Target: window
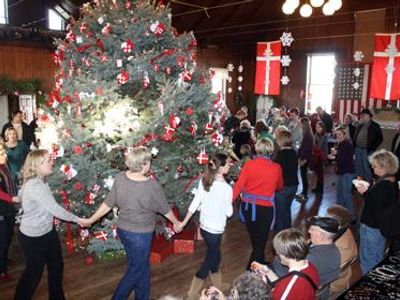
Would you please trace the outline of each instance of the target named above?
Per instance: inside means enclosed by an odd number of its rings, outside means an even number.
[[[7,0],[0,0],[0,24],[7,24],[8,22],[8,5]]]
[[[306,113],[314,113],[317,107],[321,106],[326,112],[331,113],[334,82],[336,61],[334,54],[310,54],[307,58],[307,74],[306,97],[305,109]]]
[[[54,30],[64,30],[65,27],[65,23],[63,19],[56,11],[52,9],[48,9],[48,28]]]
[[[211,85],[212,83],[212,88],[211,92],[215,94],[219,93],[220,92],[224,101],[226,100],[226,81],[228,78],[228,70],[224,68],[212,68],[210,69],[214,72],[214,76],[212,76]]]

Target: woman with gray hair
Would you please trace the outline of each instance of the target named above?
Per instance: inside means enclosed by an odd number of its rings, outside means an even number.
[[[366,182],[359,182],[356,186],[359,193],[363,195],[364,202],[364,206],[361,213],[360,223],[360,262],[363,275],[365,274],[383,259],[386,246],[386,239],[382,232],[382,227],[388,225],[389,220],[384,220],[381,216],[385,211],[398,201],[398,186],[395,175],[398,169],[399,163],[397,157],[391,152],[384,149],[375,152],[369,157],[369,161],[377,178],[370,187]]]
[[[233,193],[233,199],[236,200],[239,195],[242,194],[242,203],[240,209],[241,220],[246,223],[247,229],[249,233],[252,245],[252,252],[247,267],[249,270],[251,262],[256,261],[260,263],[265,263],[265,257],[264,252],[267,241],[270,228],[274,218],[274,206],[275,192],[283,188],[282,170],[280,165],[271,160],[270,156],[273,151],[273,142],[268,139],[259,139],[255,146],[257,155],[254,159],[247,162],[241,171],[238,179],[234,186]]]

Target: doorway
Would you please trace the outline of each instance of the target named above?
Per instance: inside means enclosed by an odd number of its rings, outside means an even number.
[[[307,114],[316,112],[316,107],[321,106],[327,113],[331,113],[332,109],[333,91],[335,74],[336,60],[334,53],[325,53],[323,54],[311,54],[307,55],[307,74],[305,107],[305,111]]]

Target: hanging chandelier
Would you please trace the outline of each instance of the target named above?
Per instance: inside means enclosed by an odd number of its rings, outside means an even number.
[[[300,5],[300,1],[301,0],[286,0],[282,7],[282,11],[287,15],[292,15],[299,6],[300,8],[299,11],[301,16],[306,18],[312,16],[313,8],[317,8],[322,7],[322,11],[324,15],[329,16],[333,15],[336,11],[340,9],[342,5],[342,0],[308,0],[304,1],[301,6]]]

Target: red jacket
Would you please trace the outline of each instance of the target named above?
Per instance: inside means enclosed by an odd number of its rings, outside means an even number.
[[[233,188],[233,201],[236,200],[240,193],[245,192],[249,194],[270,197],[274,194],[276,190],[281,190],[283,187],[283,183],[282,170],[279,164],[263,157],[257,157],[254,159],[246,162],[240,173],[239,177]],[[272,206],[271,201],[256,200],[256,205],[267,206]]]

